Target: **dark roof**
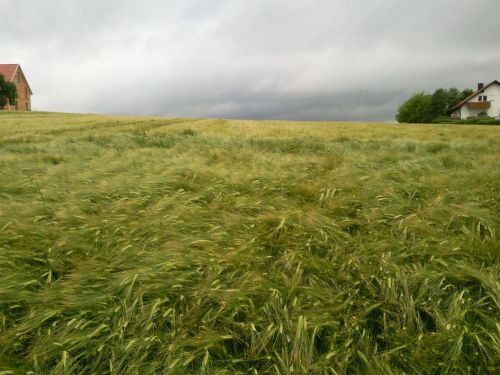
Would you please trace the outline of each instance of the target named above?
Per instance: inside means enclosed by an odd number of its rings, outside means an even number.
[[[477,90],[460,102],[450,109],[449,108],[449,112],[450,112],[460,107],[471,99],[475,96],[494,84],[496,84],[495,83],[500,85],[500,82],[496,80],[495,80],[490,83],[486,85],[480,89]]]

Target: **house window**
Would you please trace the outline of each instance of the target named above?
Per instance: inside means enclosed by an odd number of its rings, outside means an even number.
[[[479,102],[481,102],[483,97],[481,96],[479,96],[478,99]]]
[[[25,98],[28,98],[28,90],[29,89],[25,88]]]
[[[483,101],[487,101],[487,96],[483,96]]]

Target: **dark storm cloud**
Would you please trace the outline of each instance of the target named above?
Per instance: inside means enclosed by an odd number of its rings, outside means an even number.
[[[15,2],[0,0],[0,10],[9,9],[9,17],[2,16],[0,39],[0,62],[21,62],[34,90],[33,106],[38,109],[87,112],[154,114],[181,116],[331,120],[392,120],[398,105],[410,94],[443,86],[472,87],[479,81],[489,81],[500,78],[500,21],[500,2],[496,0],[433,0],[416,2],[412,0],[356,0],[346,1],[324,0],[260,0],[248,1],[228,0],[178,1],[26,0]]]

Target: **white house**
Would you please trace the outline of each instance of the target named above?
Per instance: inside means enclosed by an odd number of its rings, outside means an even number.
[[[500,82],[496,80],[486,85],[479,83],[478,85],[478,89],[472,94],[452,108],[450,109],[451,117],[455,118],[466,119],[470,117],[483,116],[487,116],[495,118],[500,118]]]

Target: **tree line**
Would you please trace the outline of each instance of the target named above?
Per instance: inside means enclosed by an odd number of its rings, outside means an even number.
[[[416,94],[411,97],[399,107],[398,112],[396,116],[396,120],[401,123],[429,123],[439,117],[448,116],[448,112],[450,109],[473,93],[473,89],[465,89],[460,91],[456,88],[452,88],[448,89],[444,88],[439,88],[432,94],[422,92]]]
[[[14,105],[16,101],[17,97],[17,92],[16,85],[12,82],[5,80],[5,78],[1,73],[0,76],[0,107],[1,107],[5,106],[8,102],[12,105]]]

